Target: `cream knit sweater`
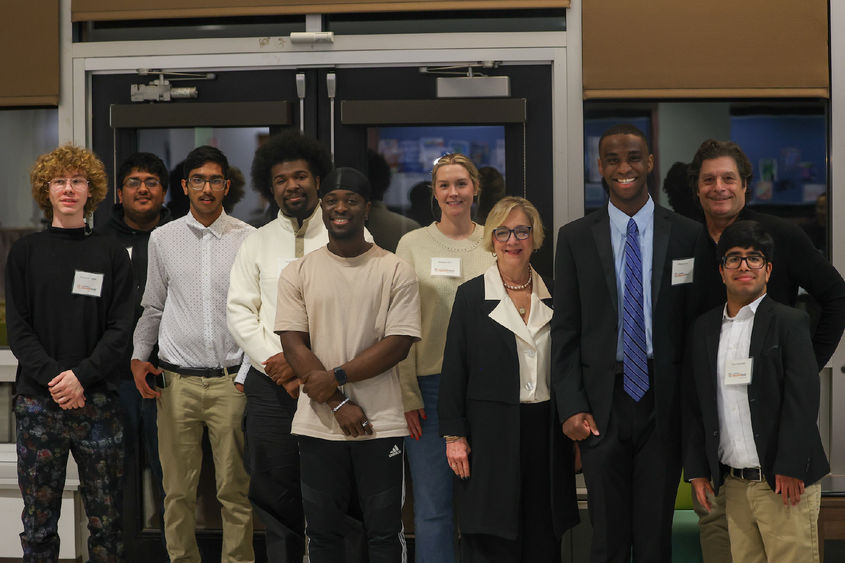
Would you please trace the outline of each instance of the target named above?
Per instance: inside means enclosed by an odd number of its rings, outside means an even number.
[[[448,324],[456,292],[459,285],[485,272],[495,260],[494,256],[483,248],[484,227],[478,224],[467,239],[456,240],[446,237],[433,222],[428,226],[406,233],[399,242],[395,253],[413,267],[419,280],[421,311],[421,340],[413,345],[407,358],[398,365],[405,412],[425,407],[416,377],[440,374]],[[461,273],[460,277],[431,276],[432,258],[461,258]]]

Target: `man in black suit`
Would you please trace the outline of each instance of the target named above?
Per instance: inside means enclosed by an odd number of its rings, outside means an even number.
[[[818,481],[829,469],[816,423],[818,417],[820,384],[806,314],[779,303],[767,295],[767,283],[773,270],[774,242],[757,221],[739,221],[724,229],[718,245],[719,271],[727,292],[727,303],[702,315],[691,330],[684,383],[684,468],[699,503],[709,512],[715,492],[722,488],[733,561],[819,561],[817,524],[821,491]]]
[[[630,561],[632,550],[635,561],[670,561],[672,515],[681,466],[679,384],[685,336],[692,308],[690,291],[697,240],[703,235],[701,225],[654,204],[649,194],[646,180],[654,161],[642,132],[630,125],[618,125],[605,132],[599,143],[599,165],[610,199],[608,207],[560,228],[557,250],[552,335],[552,380],[564,433],[580,445],[593,532],[592,561]]]
[[[772,261],[773,267],[767,290],[769,297],[783,304],[795,306],[799,286],[804,288],[819,305],[819,317],[812,335],[814,355],[818,370],[823,368],[837,347],[845,327],[845,280],[813,245],[805,233],[796,225],[780,218],[750,210],[745,205],[752,174],[752,164],[737,143],[708,139],[700,145],[689,168],[690,185],[703,210],[707,234],[697,256],[697,269],[694,286],[699,299],[697,315],[725,303],[725,286],[720,278],[716,247],[724,230],[738,220],[756,220],[771,235],[778,250]],[[731,559],[726,520],[722,509],[724,495],[708,499],[711,510],[707,511],[696,500],[695,508],[700,517],[701,543],[705,563],[730,563]]]

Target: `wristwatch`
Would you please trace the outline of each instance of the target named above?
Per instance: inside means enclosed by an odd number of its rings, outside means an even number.
[[[333,369],[334,376],[339,386],[345,385],[347,382],[347,374],[341,367],[337,367]]]

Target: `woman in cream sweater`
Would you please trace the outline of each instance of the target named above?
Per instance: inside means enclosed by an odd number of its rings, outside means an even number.
[[[472,204],[479,191],[479,172],[469,158],[461,154],[448,154],[437,160],[432,171],[432,196],[441,209],[441,220],[408,233],[399,241],[396,254],[413,266],[419,280],[422,324],[422,339],[413,346],[407,359],[399,364],[405,414],[411,435],[405,442],[414,489],[415,553],[417,563],[454,563],[454,525],[452,507],[452,473],[446,461],[444,441],[438,428],[437,405],[441,367],[447,327],[458,285],[483,273],[495,260],[484,248],[483,226],[473,223],[471,216]]]

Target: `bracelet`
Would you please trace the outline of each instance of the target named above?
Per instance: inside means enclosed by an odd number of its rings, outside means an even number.
[[[446,443],[452,443],[458,441],[462,438],[462,436],[450,435],[444,435],[443,438],[445,439]]]
[[[335,413],[343,406],[349,402],[350,402],[350,398],[349,397],[345,397],[343,401],[341,402],[336,406],[331,409],[333,413]]]

